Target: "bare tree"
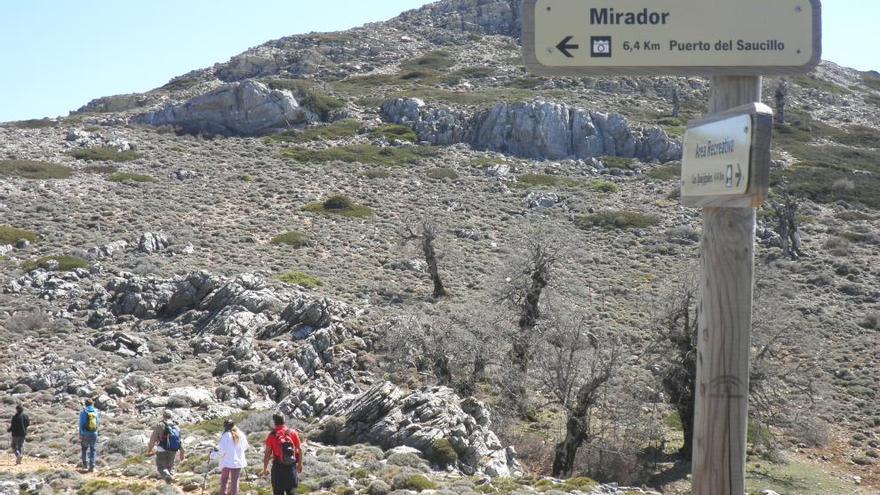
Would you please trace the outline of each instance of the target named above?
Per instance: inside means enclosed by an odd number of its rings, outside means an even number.
[[[654,324],[658,341],[652,348],[656,356],[660,356],[659,371],[659,378],[670,402],[678,413],[683,428],[684,442],[678,453],[685,458],[690,458],[693,444],[693,423],[695,402],[698,313],[697,297],[698,293],[698,286],[695,278],[689,277],[675,284],[660,306],[660,310]]]
[[[434,246],[438,231],[434,222],[425,218],[416,221],[410,220],[406,221],[405,229],[402,235],[404,241],[412,241],[417,243],[419,247],[427,265],[429,274],[433,283],[433,298],[439,298],[445,296],[447,292],[442,282],[440,277],[436,252]]]
[[[785,123],[785,110],[788,87],[784,78],[779,80],[779,82],[775,91],[776,115],[777,124],[784,125]]]
[[[798,213],[799,205],[795,197],[793,196],[783,187],[781,191],[781,201],[774,201],[772,205],[778,223],[775,230],[781,239],[781,247],[783,252],[783,256],[788,257],[794,261],[806,255],[801,251],[801,238],[798,223]]]
[[[621,350],[621,344],[609,335],[598,336],[588,319],[573,322],[559,321],[552,323],[546,334],[542,349],[543,365],[541,371],[543,390],[549,398],[563,407],[566,413],[565,438],[555,446],[552,474],[557,477],[569,476],[572,472],[578,450],[590,437],[594,411],[619,365]]]
[[[536,335],[535,331],[541,314],[540,306],[542,293],[550,281],[553,266],[557,259],[557,253],[548,243],[541,240],[534,240],[529,242],[525,259],[520,267],[519,273],[512,280],[503,298],[517,314],[517,329],[511,339],[511,359],[514,365],[523,375],[527,374],[532,357]]]

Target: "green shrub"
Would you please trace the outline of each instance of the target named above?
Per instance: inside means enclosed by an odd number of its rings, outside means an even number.
[[[749,444],[767,446],[771,444],[773,439],[773,435],[769,428],[749,418],[747,432],[747,440]]]
[[[57,121],[46,118],[41,119],[32,119],[9,122],[2,124],[2,127],[22,129],[36,129],[54,127],[58,125]]]
[[[633,158],[613,156],[603,156],[599,159],[605,163],[607,167],[612,168],[617,168],[629,170],[635,162]]]
[[[115,482],[104,480],[93,479],[85,482],[76,493],[79,495],[95,495],[101,493],[114,493],[129,492],[135,495],[139,495],[151,487],[145,483],[137,483]]]
[[[419,70],[427,70],[442,71],[451,67],[455,64],[448,52],[441,50],[436,50],[426,53],[419,57],[404,62],[401,66],[404,70],[414,71]]]
[[[450,168],[444,167],[439,167],[437,168],[432,168],[426,172],[426,176],[432,179],[452,179],[454,180],[460,178],[456,171]]]
[[[574,491],[589,492],[599,486],[599,483],[587,477],[575,477],[567,480],[562,484],[562,488],[566,491]]]
[[[578,188],[584,184],[580,181],[564,177],[541,174],[523,174],[518,179],[517,185],[521,187],[536,187],[540,186],[557,187],[563,187]]]
[[[277,245],[287,245],[296,248],[304,247],[309,245],[310,241],[307,235],[301,232],[295,231],[289,231],[285,233],[277,235],[271,239],[270,243]]]
[[[364,218],[371,216],[374,212],[368,207],[356,204],[350,199],[342,195],[334,195],[321,202],[312,203],[303,207],[304,211],[319,213],[335,214],[347,217]]]
[[[91,265],[88,261],[82,258],[74,256],[69,256],[58,255],[54,256],[47,256],[23,263],[22,268],[24,271],[29,272],[39,268],[46,268],[51,261],[58,262],[58,267],[56,271],[63,272],[72,271],[76,269],[87,269]]]
[[[646,228],[659,224],[659,218],[651,215],[647,215],[636,212],[616,210],[614,211],[606,211],[589,215],[580,215],[574,218],[575,223],[579,228],[586,229],[593,227],[600,227],[608,229],[619,229]]]
[[[378,127],[370,132],[370,137],[374,139],[384,138],[384,139],[389,140],[396,139],[402,141],[416,142],[418,139],[414,130],[408,126],[396,124],[389,124]]]
[[[598,192],[607,193],[616,193],[620,191],[619,186],[613,182],[607,181],[597,180],[593,180],[590,184],[591,189]]]
[[[84,173],[107,174],[111,174],[118,171],[118,167],[112,165],[106,164],[108,165],[87,165],[81,169]]]
[[[420,492],[424,490],[430,490],[438,488],[435,482],[420,474],[414,474],[405,479],[404,488]]]
[[[661,117],[655,120],[656,125],[671,127],[678,127],[687,126],[687,120],[681,117],[674,117],[669,116],[665,117]]]
[[[266,140],[270,142],[286,142],[299,143],[346,139],[355,136],[361,127],[361,123],[354,119],[344,119],[328,125],[323,125],[313,126],[301,131],[299,130],[290,130],[275,134],[267,137]]]
[[[39,161],[29,160],[0,160],[0,177],[17,177],[27,179],[41,180],[50,179],[68,179],[74,171],[70,168],[62,165]]]
[[[683,426],[678,412],[673,412],[665,417],[664,416],[663,422],[668,428],[674,431],[683,431]]]
[[[154,181],[154,178],[148,175],[140,174],[129,172],[115,172],[106,179],[112,182],[150,182]]]
[[[440,438],[433,441],[429,454],[428,460],[437,465],[444,467],[457,464],[458,458],[458,454],[447,438]]]
[[[532,90],[537,88],[541,86],[544,82],[542,79],[534,77],[525,77],[521,78],[515,79],[504,85],[504,86],[520,89],[528,90]]]
[[[364,174],[364,176],[371,179],[382,178],[387,178],[391,176],[391,172],[389,170],[381,168],[374,168],[367,170]]]
[[[345,103],[316,89],[314,83],[310,81],[298,79],[269,79],[264,81],[270,88],[288,90],[292,92],[296,97],[300,105],[314,113],[320,116],[321,120],[325,121],[329,120],[330,115],[333,111],[344,107]]]
[[[314,150],[302,148],[290,148],[282,151],[282,156],[303,163],[326,163],[336,161],[351,163],[360,163],[390,166],[397,166],[417,163],[422,159],[436,155],[436,151],[432,149],[418,146],[392,147],[380,147],[369,145],[350,145],[346,146],[335,147],[319,150]]]
[[[651,168],[648,172],[647,175],[649,179],[660,181],[673,180],[680,180],[681,176],[681,164],[671,164],[673,165],[668,165]]]
[[[164,85],[159,88],[160,89],[168,91],[179,91],[188,89],[198,84],[199,80],[195,79],[191,79],[183,77],[178,77],[173,79]]]
[[[848,146],[872,148],[876,148],[880,147],[880,131],[866,126],[854,126],[833,133],[830,137],[835,142]]]
[[[877,107],[880,107],[880,96],[875,95],[871,94],[872,95],[866,95],[865,98],[865,102],[869,104],[873,105]]]
[[[90,161],[103,161],[124,162],[136,160],[142,156],[131,150],[120,151],[113,147],[100,147],[96,148],[91,148],[76,150],[67,153],[74,158]]]
[[[241,176],[241,180],[248,183],[253,182],[255,180],[253,176],[248,174],[245,174]]]
[[[33,243],[39,242],[39,235],[30,231],[9,226],[0,225],[0,245],[15,244],[18,240],[23,239]]]
[[[290,271],[278,275],[276,278],[280,281],[288,284],[302,286],[300,287],[311,289],[323,285],[323,282],[319,278],[300,271]]]
[[[357,468],[355,469],[354,469],[349,473],[352,478],[359,479],[364,479],[368,477],[369,476],[369,472],[367,469],[363,468]]]

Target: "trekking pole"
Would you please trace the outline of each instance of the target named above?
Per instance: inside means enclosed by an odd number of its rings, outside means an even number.
[[[207,481],[208,477],[212,470],[211,465],[212,460],[210,454],[208,456],[205,474],[204,476],[202,485],[201,490],[201,494],[204,495],[206,488]]]

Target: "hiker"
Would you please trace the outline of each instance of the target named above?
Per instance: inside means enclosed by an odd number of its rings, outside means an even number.
[[[185,451],[181,439],[181,432],[179,427],[173,418],[173,413],[169,410],[165,410],[163,414],[163,420],[157,424],[152,433],[149,442],[146,454],[148,456],[156,455],[156,468],[159,476],[167,482],[173,481],[174,477],[174,473],[175,455],[178,455],[181,462],[185,461]]]
[[[21,464],[23,453],[23,447],[29,424],[29,417],[24,413],[24,409],[22,405],[16,405],[16,414],[12,417],[11,424],[7,431],[11,433],[12,439],[12,449],[16,458],[16,465]]]
[[[95,468],[96,458],[96,448],[98,436],[99,418],[99,414],[95,407],[92,399],[85,399],[84,408],[81,412],[79,419],[79,434],[81,446],[82,464],[83,469],[93,472]]]
[[[295,430],[287,428],[283,414],[277,413],[273,415],[274,429],[267,435],[263,463],[263,476],[269,475],[268,464],[272,460],[271,481],[274,495],[293,495],[298,485],[298,473],[302,473],[303,463],[303,454],[299,436]]]
[[[249,447],[246,435],[239,430],[231,419],[227,419],[224,423],[224,431],[220,438],[218,448],[209,454],[211,459],[219,460],[219,466],[222,470],[220,482],[220,495],[237,495],[239,488],[239,480],[242,468],[246,467],[246,457],[245,452]]]

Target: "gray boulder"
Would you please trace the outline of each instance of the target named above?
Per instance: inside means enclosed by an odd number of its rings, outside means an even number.
[[[136,122],[157,126],[169,125],[177,126],[190,133],[205,133],[225,135],[260,135],[282,128],[288,128],[295,124],[318,120],[315,116],[299,105],[292,93],[286,90],[273,90],[261,83],[253,80],[227,83],[208,93],[196,97],[182,104],[170,104],[158,111],[140,115],[135,118]]]
[[[167,249],[171,243],[166,234],[160,232],[158,233],[146,232],[140,236],[137,242],[139,251],[145,253],[149,254]]]
[[[458,110],[443,106],[428,107],[422,100],[415,98],[394,98],[383,103],[380,110],[384,119],[393,123],[409,125],[414,129],[420,141],[428,142],[434,145],[447,145],[469,141],[471,129],[470,118],[464,111]]]
[[[87,253],[86,258],[92,261],[111,257],[118,253],[122,252],[127,248],[128,244],[125,240],[117,240],[101,246],[97,246],[89,249]]]

